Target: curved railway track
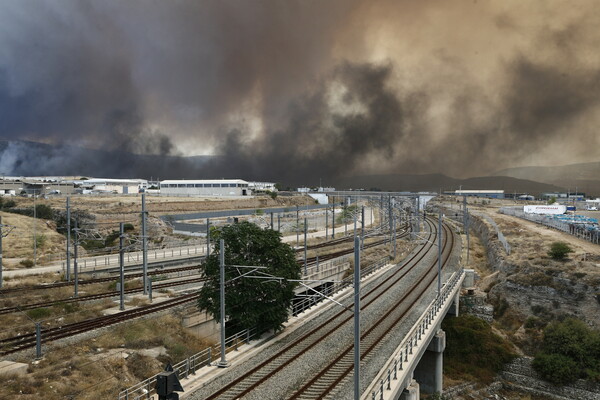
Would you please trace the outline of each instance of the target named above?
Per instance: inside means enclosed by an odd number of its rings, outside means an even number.
[[[396,303],[361,335],[360,361],[364,362],[381,344],[392,329],[396,327],[417,302],[430,286],[437,278],[436,259],[429,269],[421,276],[412,289],[408,290]],[[335,395],[334,390],[344,379],[353,373],[354,365],[354,359],[353,344],[347,346],[337,357],[288,398],[292,400],[325,399]],[[443,247],[443,264],[446,264],[451,255],[454,242],[454,233],[444,224],[445,237],[450,239],[445,241]]]
[[[120,291],[111,291],[102,293],[73,297],[53,301],[25,304],[25,305],[1,308],[0,311],[0,315],[23,311],[43,307],[49,307],[62,304],[75,303],[80,302],[97,300],[106,298],[115,297],[120,295]],[[152,290],[157,290],[175,286],[204,282],[207,278],[195,278],[182,281],[159,283],[152,284]],[[137,288],[127,289],[123,292],[126,294],[132,294],[142,292],[143,288]]]
[[[286,345],[272,356],[211,394],[202,398],[207,399],[232,399],[241,398],[255,389],[316,345],[320,343],[337,330],[341,328],[354,318],[351,313],[349,316],[346,310],[340,310],[327,321],[310,330]],[[368,308],[373,305],[379,296],[389,290],[407,275],[429,253],[434,244],[430,240],[410,258],[404,262],[380,284],[361,296],[361,302],[366,302],[361,306],[361,310]],[[432,221],[426,220],[429,227],[429,239],[435,237],[436,226]],[[431,268],[423,275],[419,282],[423,281]],[[309,391],[308,387],[299,394],[300,395]],[[444,249],[449,242],[445,241]],[[322,398],[317,396],[309,398]],[[443,250],[449,255],[449,251]],[[343,359],[345,351],[341,356]]]
[[[10,288],[0,288],[0,295],[29,291],[50,289],[64,287],[73,286],[73,281],[69,282],[56,282],[52,283],[27,286]],[[182,272],[198,269],[201,264],[191,266],[157,269],[158,267],[149,266],[149,269],[153,268],[153,271],[148,271],[148,276],[160,275],[169,273]],[[334,239],[321,243],[306,247],[308,251],[328,247],[348,242],[352,242],[353,237],[344,237],[342,238]],[[89,279],[79,279],[78,285],[86,285],[98,283],[111,282],[118,278],[118,274],[114,276]],[[143,273],[130,273],[125,275],[125,279],[128,280],[139,278],[143,276]],[[329,255],[323,255],[318,259],[325,261],[340,256],[340,255],[329,257]],[[373,231],[367,231],[365,237],[371,237]],[[304,251],[304,247],[296,249],[297,254]],[[316,262],[316,257],[309,259],[309,264]],[[403,226],[397,230],[401,231],[407,227]],[[190,259],[196,259],[199,257],[193,257]],[[344,253],[344,255],[349,253]]]
[[[50,289],[64,287],[72,286],[75,284],[72,282],[59,282],[29,286],[0,289],[0,295],[29,291]],[[161,275],[179,272],[183,272],[198,269],[200,265],[193,265],[193,266],[170,268],[161,269],[147,272],[149,276]],[[78,285],[86,285],[99,283],[112,282],[119,278],[117,276],[113,276],[109,277],[97,278],[92,279],[78,280]],[[131,274],[125,274],[125,280],[137,279],[142,277],[143,273],[135,273]]]
[[[149,305],[126,311],[113,315],[108,315],[84,321],[74,323],[52,328],[42,329],[41,334],[41,342],[45,343],[68,337],[112,325],[129,320],[160,311],[197,300],[199,295],[196,293],[179,296],[179,297],[159,303]],[[18,336],[4,339],[0,339],[0,356],[3,356],[36,346],[36,338],[35,331]]]
[[[193,301],[198,298],[198,294],[188,294],[167,301],[122,312],[118,314],[105,316],[57,327],[48,328],[41,331],[41,342],[46,343],[115,324]],[[15,307],[8,307],[0,310],[0,315],[24,310],[51,306],[62,303],[70,303],[82,301],[88,301],[120,295],[118,291],[112,291],[103,293],[53,301],[36,303]],[[35,347],[36,343],[35,332],[30,332],[15,337],[0,339],[0,356],[11,354],[28,348]],[[24,291],[33,288],[45,289],[72,285],[72,282],[60,282],[53,284],[24,288],[3,289],[0,293]],[[186,284],[203,281],[204,277],[195,279],[154,285],[153,289],[157,289],[182,284]],[[161,274],[191,270],[200,267],[196,266],[174,268],[158,271],[148,272],[149,275]],[[115,277],[81,280],[78,284],[87,284],[114,281]],[[319,248],[334,245],[351,240],[353,238],[341,238],[343,239],[316,245],[311,248]],[[352,253],[352,249],[332,253],[328,259]],[[387,239],[364,245],[364,248],[370,248],[385,243]],[[133,279],[143,276],[139,273],[125,275],[127,279]],[[127,294],[134,293],[142,290],[142,288],[126,289]],[[408,232],[404,232],[399,237],[405,236]]]

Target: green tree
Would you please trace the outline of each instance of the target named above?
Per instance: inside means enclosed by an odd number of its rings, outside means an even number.
[[[551,244],[551,248],[548,254],[552,259],[559,260],[563,260],[566,258],[567,254],[573,252],[572,248],[566,243],[564,242],[554,242]]]
[[[547,203],[550,205],[554,204],[555,202],[556,204],[556,197],[553,196],[549,198]]]
[[[600,333],[591,329],[582,321],[572,318],[559,322],[555,322],[547,326],[544,331],[544,336],[540,352],[536,356],[533,366],[544,379],[556,384],[566,384],[580,378],[586,378],[600,381]]]
[[[272,329],[279,332],[283,327],[283,323],[288,320],[288,311],[291,305],[297,283],[288,280],[300,278],[300,267],[295,258],[295,253],[289,245],[282,243],[280,233],[269,229],[262,229],[249,221],[222,227],[217,236],[225,241],[225,265],[260,266],[267,267],[252,275],[265,273],[282,279],[267,280],[238,276],[249,269],[238,269],[234,267],[225,267],[226,289],[226,316],[228,328],[233,332],[255,327],[262,332]],[[198,307],[220,320],[220,266],[219,262],[220,250],[218,245],[215,250],[208,258],[204,267],[204,276],[208,279],[200,291]]]

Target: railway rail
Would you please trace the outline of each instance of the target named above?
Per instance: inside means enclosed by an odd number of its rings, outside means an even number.
[[[45,343],[118,323],[162,310],[196,300],[199,296],[196,294],[190,294],[166,301],[122,312],[118,314],[100,317],[57,327],[43,329],[41,333],[41,342]],[[119,291],[112,291],[97,294],[57,300],[48,302],[42,302],[0,309],[0,315],[18,311],[43,307],[47,307],[62,303],[72,303],[82,301],[88,301],[117,296]],[[10,354],[36,346],[36,332],[29,332],[15,337],[0,339],[0,356]],[[31,287],[3,289],[0,294],[34,289],[44,289],[68,286],[73,284],[70,282],[60,282],[46,285],[39,285]],[[148,275],[164,274],[198,269],[198,265],[185,267],[175,268],[149,272]],[[195,278],[187,280],[154,285],[153,288],[157,289],[175,285],[203,282],[204,278]],[[106,277],[79,281],[79,285],[114,281],[116,277]],[[354,249],[345,249],[320,258],[323,261],[352,253]],[[368,244],[364,244],[364,248],[371,248],[387,242],[388,238]],[[353,239],[351,238],[342,238],[342,240],[327,242],[329,246],[338,244]],[[141,277],[142,273],[126,274],[126,279],[133,279]],[[142,288],[134,288],[125,291],[128,295],[142,290]],[[311,248],[323,248],[325,244],[318,244]],[[403,232],[400,237],[404,236],[408,232]]]
[[[41,334],[41,344],[69,337],[129,320],[168,309],[177,306],[192,302],[198,299],[199,294],[193,293],[180,296],[176,298],[126,311],[117,314],[104,316],[96,318],[52,328],[42,329]],[[31,332],[9,338],[0,339],[0,356],[7,355],[36,346],[36,336],[35,332]]]
[[[241,398],[254,390],[287,366],[348,323],[354,318],[346,310],[339,310],[333,317],[302,335],[285,346],[271,357],[255,366],[245,373],[237,377],[213,393],[205,393],[204,399],[232,399]],[[409,259],[404,262],[380,284],[361,296],[361,302],[365,301],[361,307],[362,310],[369,308],[375,303],[378,297],[392,288],[417,266],[421,260],[429,254],[434,243],[429,241]],[[322,385],[320,377],[313,378],[308,384],[303,386],[294,394],[292,398],[322,398],[321,396],[336,385],[345,375],[343,374],[339,379],[335,378],[327,385],[328,389],[316,395],[312,393],[315,385]],[[431,220],[426,220],[429,227],[429,239],[435,237],[436,226]],[[379,324],[375,324],[372,329],[362,335],[363,340],[372,340],[372,331]],[[332,367],[323,374],[330,374],[329,371],[338,370],[335,363],[331,363]],[[448,239],[444,244],[444,250],[446,260],[451,252],[446,250]],[[431,267],[420,278],[419,283],[423,282],[430,271]],[[383,318],[389,317],[396,307],[391,307]],[[338,362],[348,354],[346,349],[340,356]],[[407,297],[403,297],[398,303],[405,301]],[[367,357],[368,351],[360,356]],[[332,379],[327,375],[328,382]],[[345,366],[340,370],[346,370]],[[369,345],[369,349],[373,347]]]

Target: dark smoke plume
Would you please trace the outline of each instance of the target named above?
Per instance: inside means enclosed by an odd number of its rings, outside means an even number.
[[[441,172],[457,176],[483,175],[513,165],[567,163],[599,159],[600,136],[594,132],[598,122],[600,71],[598,21],[595,1],[531,1],[479,2],[330,0],[326,2],[258,0],[154,1],[6,0],[0,3],[0,140],[14,141],[0,148],[0,171],[9,174],[73,174],[184,178],[238,177],[314,184],[317,180],[354,175]],[[195,154],[218,154],[208,164],[178,156]],[[31,146],[14,140],[42,142],[56,147]]]

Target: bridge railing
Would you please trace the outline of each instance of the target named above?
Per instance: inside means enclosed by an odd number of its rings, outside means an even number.
[[[292,311],[292,315],[296,316],[306,310],[324,300],[324,298],[315,293],[315,296],[307,297],[300,301],[293,304]],[[353,285],[353,276],[348,276],[340,281],[334,282],[329,286],[325,287],[318,291],[326,296],[331,296],[337,292]],[[384,257],[364,268],[361,269],[362,276],[364,277],[369,275],[383,267],[389,263],[389,257]],[[347,263],[347,260],[343,261]]]
[[[377,383],[373,389],[369,389],[371,393],[370,399],[375,400],[384,400],[385,390],[391,390],[392,382],[398,379],[418,350],[418,346],[425,345],[424,341],[427,331],[434,326],[436,322],[436,318],[448,301],[452,301],[452,297],[461,281],[464,274],[464,270],[460,269],[448,280],[441,291],[441,295],[436,297],[428,306],[401,343],[399,347],[400,351],[389,360],[375,380]]]

